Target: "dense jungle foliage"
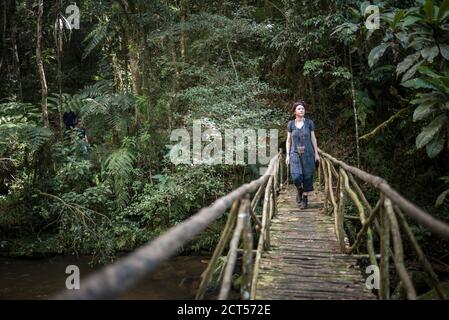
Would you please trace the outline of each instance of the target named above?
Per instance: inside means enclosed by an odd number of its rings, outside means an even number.
[[[372,1],[380,10],[379,28],[366,27],[368,1],[216,0],[79,0],[80,18],[79,29],[70,24],[66,8],[73,2],[64,0],[6,0],[1,2],[0,123],[0,251],[6,255],[25,256],[52,253],[91,254],[103,259],[109,259],[149,241],[243,183],[259,176],[257,165],[174,165],[169,158],[171,130],[184,127],[191,131],[193,119],[201,119],[206,126],[217,128],[279,128],[279,147],[284,145],[291,101],[304,98],[310,105],[306,115],[314,120],[319,147],[338,158],[384,178],[403,195],[436,217],[449,222],[449,0]],[[448,245],[414,223],[415,234],[434,263],[448,262]],[[186,252],[210,252],[216,243],[223,224],[220,220],[188,245]],[[75,132],[65,135],[63,114],[74,111],[82,120],[88,136],[88,153],[82,153],[82,141]],[[368,194],[375,198],[375,191],[366,186]]]

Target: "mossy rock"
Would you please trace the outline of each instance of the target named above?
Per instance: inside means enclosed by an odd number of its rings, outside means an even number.
[[[439,298],[437,294],[435,289],[433,287],[433,289],[419,296],[418,297],[419,300],[438,300]],[[449,281],[444,281],[446,282],[442,282],[441,284],[445,293],[448,298],[449,296]]]

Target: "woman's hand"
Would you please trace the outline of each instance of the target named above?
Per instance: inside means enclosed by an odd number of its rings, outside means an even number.
[[[315,161],[320,161],[320,157],[318,153],[316,153],[315,156]]]
[[[286,162],[286,165],[289,165],[290,160],[288,159],[290,158],[288,154],[287,154],[285,162]]]

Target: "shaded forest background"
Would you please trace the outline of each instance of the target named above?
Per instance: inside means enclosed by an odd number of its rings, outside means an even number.
[[[284,142],[291,101],[304,98],[310,105],[306,115],[315,121],[319,147],[340,159],[384,178],[403,195],[440,219],[449,220],[449,1],[373,1],[380,9],[380,28],[372,31],[365,26],[367,1],[245,1],[79,0],[80,29],[69,27],[65,10],[70,1],[6,0],[0,3],[0,76],[0,251],[6,255],[25,256],[59,253],[91,254],[105,261],[149,241],[243,183],[258,177],[258,166],[218,165],[173,165],[168,158],[171,130],[179,128],[191,129],[193,120],[201,118],[206,126],[216,128],[276,128],[280,130],[280,147]],[[63,113],[75,111],[83,121],[89,135],[89,156],[84,159],[76,133],[64,139]],[[448,263],[448,246],[415,224],[413,230],[434,262]],[[184,252],[209,253],[217,242],[223,223],[219,221],[190,243]],[[365,186],[368,195],[375,199],[375,191]]]

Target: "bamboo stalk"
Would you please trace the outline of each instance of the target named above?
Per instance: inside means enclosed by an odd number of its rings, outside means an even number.
[[[399,228],[398,224],[391,202],[391,200],[387,198],[384,202],[384,206],[386,214],[389,220],[391,235],[393,239],[394,253],[394,261],[396,269],[401,280],[404,286],[409,300],[416,300],[416,292],[412,282],[409,276],[405,267],[404,261],[403,246]]]
[[[213,271],[219,258],[222,254],[223,251],[226,244],[229,240],[236,219],[239,206],[239,200],[235,200],[228,216],[227,221],[222,233],[219,241],[209,262],[207,267],[202,276],[202,279],[195,298],[196,300],[200,300],[204,298],[204,294],[207,288],[207,286],[210,282],[213,275]]]

